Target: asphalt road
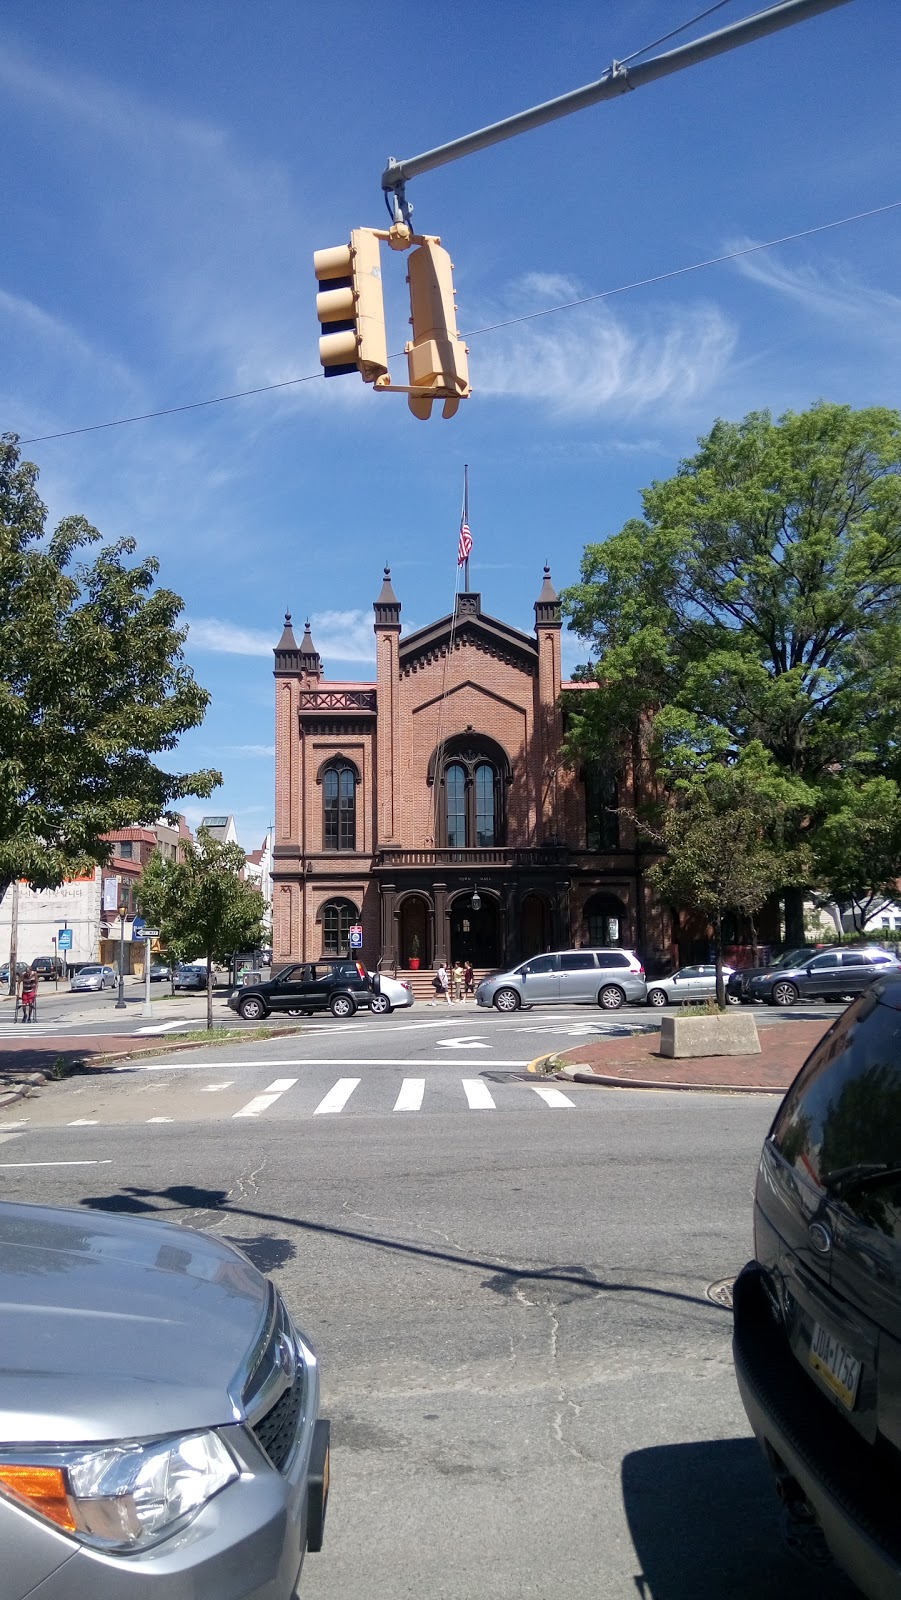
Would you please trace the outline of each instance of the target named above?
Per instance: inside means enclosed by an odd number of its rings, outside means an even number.
[[[729,1314],[705,1298],[708,1284],[733,1276],[750,1254],[751,1193],[759,1148],[776,1103],[775,1098],[610,1091],[529,1081],[523,1065],[575,1028],[616,1024],[580,1009],[537,1020],[470,1011],[448,1016],[420,1007],[413,1014],[311,1025],[305,1036],[186,1055],[50,1085],[0,1117],[0,1192],[12,1198],[158,1214],[234,1237],[275,1280],[322,1356],[325,1410],[333,1422],[333,1481],[325,1550],[308,1561],[302,1587],[311,1600],[394,1600],[406,1596],[477,1600],[753,1600],[760,1596],[834,1600],[848,1592],[839,1579],[807,1570],[781,1544],[776,1500],[740,1406],[731,1367]]]

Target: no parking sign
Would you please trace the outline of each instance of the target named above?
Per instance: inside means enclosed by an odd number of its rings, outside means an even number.
[[[358,950],[362,948],[363,944],[363,930],[362,925],[358,924],[350,925],[349,932],[349,948],[353,950]]]

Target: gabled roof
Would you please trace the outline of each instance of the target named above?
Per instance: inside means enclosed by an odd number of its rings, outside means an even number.
[[[498,619],[482,614],[479,594],[468,592],[457,595],[456,612],[441,619],[405,637],[401,636],[399,647],[399,664],[402,671],[445,651],[449,643],[453,625],[455,640],[474,643],[500,659],[509,661],[531,674],[538,662],[538,647],[535,639]]]

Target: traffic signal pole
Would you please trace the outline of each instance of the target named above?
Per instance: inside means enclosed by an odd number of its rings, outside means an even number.
[[[644,62],[628,65],[614,61],[602,79],[401,162],[390,157],[381,184],[395,221],[409,223],[411,208],[406,201],[405,185],[408,180],[530,130],[625,93],[842,5],[849,0],[786,0],[765,10]]]

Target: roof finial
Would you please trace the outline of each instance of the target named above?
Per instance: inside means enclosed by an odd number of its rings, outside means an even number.
[[[292,616],[290,612],[286,610],[285,617],[285,626],[290,628],[292,621]]]

